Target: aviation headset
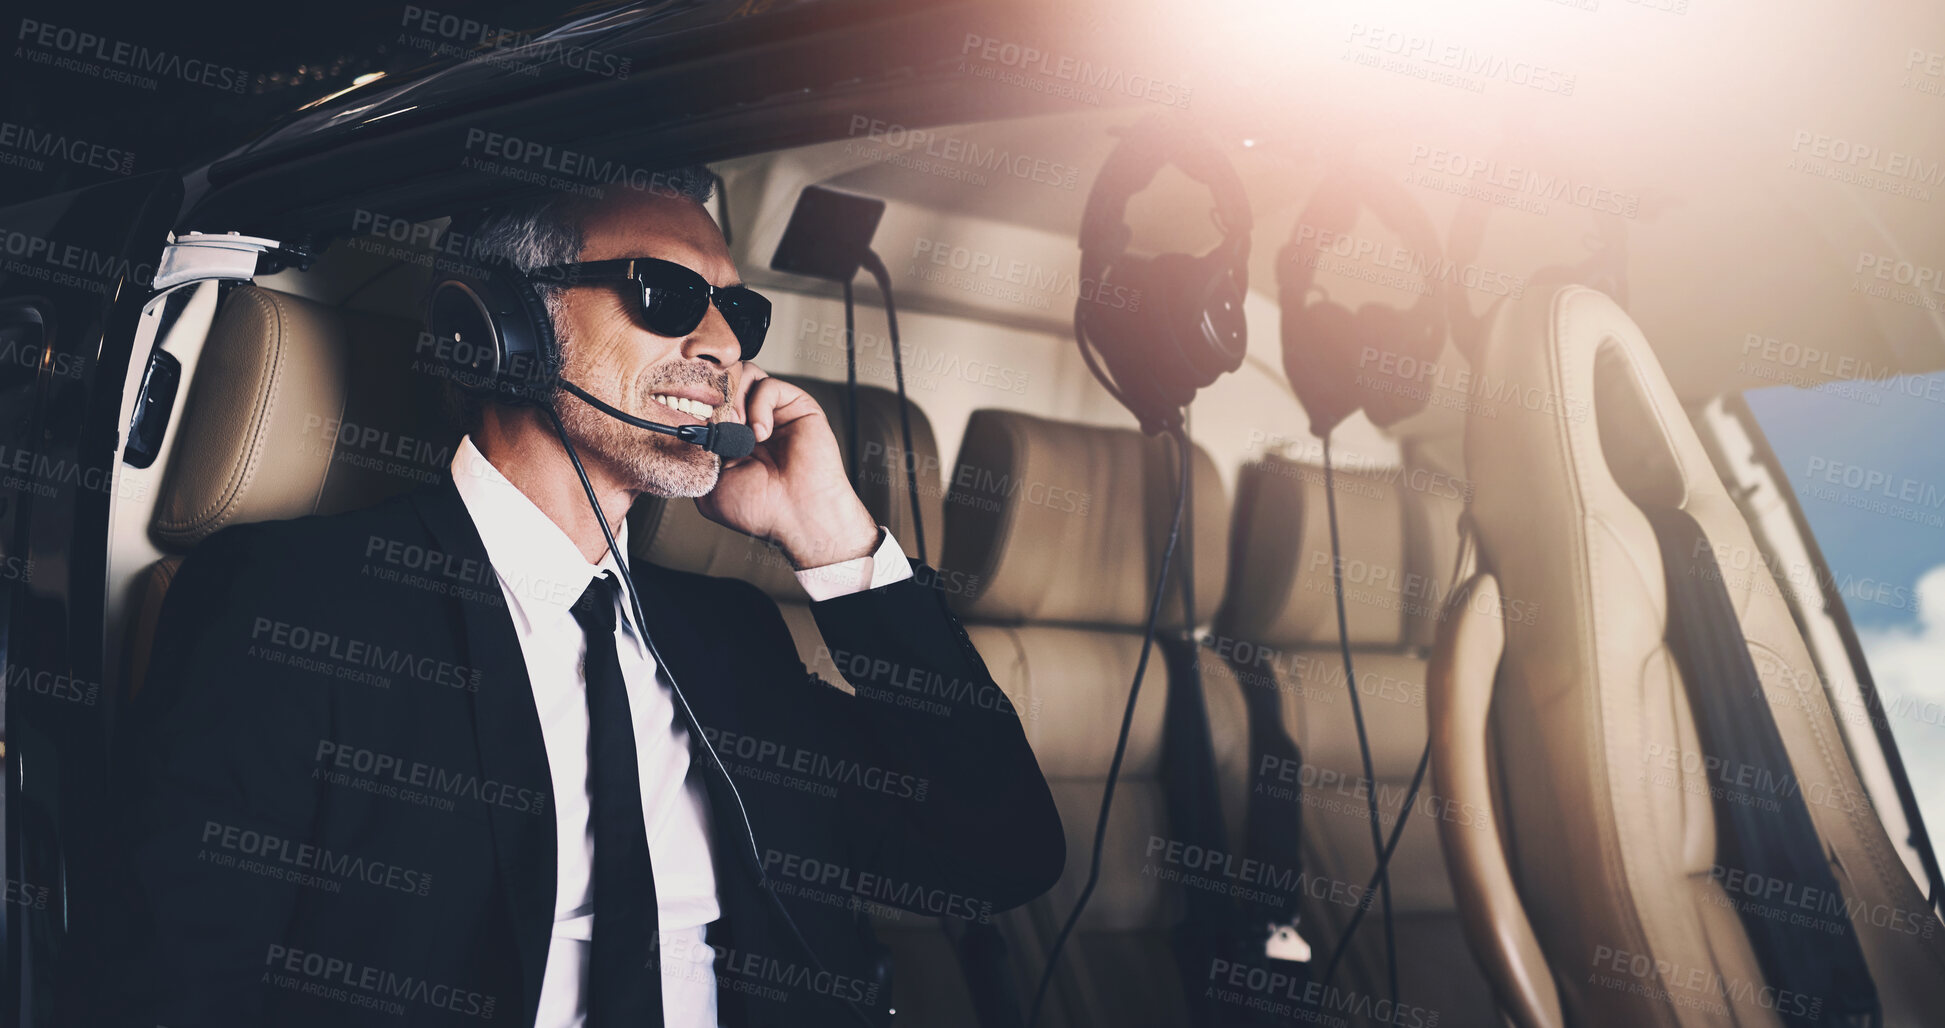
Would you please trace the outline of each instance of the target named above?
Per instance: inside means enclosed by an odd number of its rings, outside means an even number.
[[[1076,927],[1099,879],[1111,805],[1168,584],[1171,562],[1184,535],[1194,451],[1186,429],[1186,408],[1198,390],[1244,363],[1247,339],[1244,315],[1251,216],[1241,179],[1223,156],[1195,130],[1153,115],[1124,130],[1090,191],[1081,227],[1081,292],[1075,307],[1075,336],[1088,368],[1113,396],[1136,415],[1145,434],[1167,434],[1174,439],[1178,465],[1173,519],[1161,552],[1143,631],[1143,643],[1124,710],[1097,820],[1088,878],[1049,950],[1028,1013],[1027,1028],[1036,1026],[1064,945]],[[1125,252],[1131,233],[1124,216],[1130,196],[1146,187],[1164,164],[1172,164],[1210,189],[1223,241],[1201,257],[1172,252],[1144,259]],[[1185,553],[1179,578],[1184,612],[1194,612],[1192,555]],[[1113,373],[1104,372],[1094,353],[1097,348]]]
[[[559,365],[559,344],[546,306],[534,284],[510,266],[497,262],[480,275],[458,270],[441,272],[430,289],[426,317],[427,329],[434,337],[451,342],[455,382],[463,388],[491,395],[507,405],[545,406],[550,400]]]
[[[1247,346],[1242,302],[1246,292],[1251,216],[1241,179],[1227,161],[1195,129],[1152,115],[1126,129],[1114,131],[1123,139],[1106,161],[1090,193],[1081,226],[1080,294],[1075,307],[1076,333],[1084,359],[1110,392],[1137,416],[1145,433],[1155,434],[1182,421],[1182,409],[1199,389],[1241,366]],[[1175,253],[1140,258],[1125,251],[1132,233],[1124,218],[1129,197],[1147,187],[1164,164],[1171,164],[1210,189],[1216,204],[1214,215],[1224,240],[1203,256]],[[1099,349],[1112,374],[1112,381],[1096,364],[1093,349]],[[1094,341],[1113,339],[1115,345],[1101,349]]]
[[[1439,288],[1433,283],[1407,311],[1376,301],[1361,304],[1356,311],[1333,301],[1315,282],[1316,267],[1332,251],[1322,241],[1326,232],[1350,240],[1360,209],[1371,209],[1388,230],[1407,241],[1413,255],[1436,267],[1440,253],[1435,229],[1423,210],[1388,177],[1340,172],[1331,174],[1312,196],[1276,263],[1282,312],[1281,333],[1286,374],[1311,418],[1311,432],[1320,437],[1361,406],[1375,425],[1388,426],[1425,407],[1430,392],[1400,380],[1396,389],[1365,384],[1379,375],[1359,376],[1373,349],[1428,363],[1435,358],[1445,336],[1445,305]],[[1309,244],[1299,241],[1307,227],[1317,232]]]

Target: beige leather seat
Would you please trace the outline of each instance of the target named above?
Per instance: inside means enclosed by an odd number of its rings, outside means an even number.
[[[1141,632],[1161,545],[1171,516],[1176,459],[1165,442],[1132,431],[1064,423],[1011,412],[980,410],[970,418],[947,498],[944,567],[971,585],[957,604],[970,636],[1018,711],[1061,812],[1067,836],[1066,872],[1048,895],[1011,914],[1002,922],[1016,974],[1029,1002],[1050,946],[1086,879],[1105,778],[1141,645]],[[1150,840],[1170,838],[1160,774],[1167,671],[1158,646],[1148,665],[1113,804],[1099,884],[1065,952],[1039,1024],[1046,1026],[1173,1026],[1187,1023],[1184,988],[1170,950],[1167,934],[1182,917],[1180,889],[1158,881]],[[1227,521],[1223,488],[1210,458],[1197,449],[1193,511],[1198,622],[1210,617],[1225,585]],[[1207,682],[1206,701],[1230,825],[1239,825],[1246,742],[1240,696],[1230,682]],[[1180,599],[1172,583],[1164,623],[1182,622]]]
[[[411,368],[418,323],[340,309],[245,283],[230,291],[214,323],[176,425],[176,438],[151,525],[151,538],[167,554],[143,572],[132,602],[123,672],[130,692],[140,687],[162,602],[185,553],[225,525],[355,509],[433,480],[447,468],[461,433],[443,416],[437,379]]]
[[[824,646],[806,596],[783,555],[767,544],[704,519],[690,499],[664,501],[648,497],[631,512],[631,546],[639,558],[680,570],[746,580],[762,588],[779,606],[809,670],[842,687],[849,689]],[[972,1027],[972,1003],[954,944],[936,919],[901,912],[876,921],[877,934],[895,961],[892,1007],[902,1023]],[[874,386],[858,387],[860,456],[858,492],[870,513],[891,530],[909,557],[918,556],[906,475],[896,393]],[[937,447],[929,420],[915,405],[908,404],[928,555],[937,564],[943,521]],[[843,383],[781,375],[810,394],[830,419],[842,452],[849,454],[849,437],[844,416],[846,391]]]
[[[1762,901],[1781,912],[1830,917],[1834,902],[1812,909],[1725,890],[1710,792],[1759,803],[1773,786],[1707,772],[1679,672],[1663,639],[1667,600],[1661,555],[1642,506],[1680,507],[1696,518],[1719,553],[1756,553],[1751,535],[1638,327],[1605,295],[1575,285],[1507,304],[1495,320],[1478,369],[1481,379],[1513,385],[1533,401],[1470,420],[1466,449],[1482,571],[1435,659],[1431,698],[1439,739],[1437,788],[1454,802],[1493,805],[1502,836],[1447,831],[1455,888],[1475,950],[1515,1023],[1636,1026],[1779,1024],[1777,993],[1793,983],[1764,981],[1735,905]],[[1806,798],[1882,1002],[1886,1026],[1936,1024],[1945,1004],[1945,936],[1867,803],[1811,661],[1781,594],[1756,576],[1728,575],[1724,579],[1764,684],[1764,695],[1788,749],[1797,793]]]
[[[1375,792],[1386,838],[1398,815],[1426,740],[1425,663],[1457,549],[1461,494],[1457,483],[1433,477],[1339,471],[1336,480],[1346,618],[1361,707],[1371,745],[1375,783],[1367,786],[1339,647],[1323,469],[1273,456],[1243,467],[1238,480],[1229,590],[1217,620],[1213,650],[1227,661],[1223,673],[1247,689],[1275,692],[1285,728],[1301,752],[1298,766],[1251,754],[1252,790],[1268,808],[1301,819],[1304,888],[1300,932],[1312,949],[1315,973],[1321,974],[1376,865],[1366,798]],[[1495,1024],[1494,1004],[1465,945],[1437,836],[1439,818],[1483,818],[1484,812],[1452,808],[1424,784],[1389,866],[1401,1008],[1438,1012],[1440,1025]],[[1381,909],[1374,898],[1332,983],[1347,994],[1382,999],[1387,993]],[[1353,1004],[1345,1016],[1383,1016],[1387,1007]]]

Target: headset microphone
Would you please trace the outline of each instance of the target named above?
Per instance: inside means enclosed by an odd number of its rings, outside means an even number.
[[[636,417],[605,403],[575,384],[561,379],[560,386],[606,415],[634,426],[672,436],[699,446],[726,459],[735,459],[747,456],[753,451],[755,444],[754,432],[748,425],[737,422],[722,422],[678,427]]]

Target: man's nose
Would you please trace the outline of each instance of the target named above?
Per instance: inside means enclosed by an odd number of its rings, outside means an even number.
[[[741,344],[719,310],[711,303],[703,320],[684,342],[684,357],[704,359],[723,367],[730,367],[741,360]]]

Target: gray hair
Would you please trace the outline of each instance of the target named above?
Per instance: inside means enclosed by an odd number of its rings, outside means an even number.
[[[524,274],[541,267],[577,261],[585,239],[579,219],[587,201],[574,195],[554,194],[454,217],[448,229],[468,263],[478,266],[507,265]],[[651,174],[645,191],[706,205],[713,193],[715,176],[705,165],[693,164]],[[449,387],[446,391],[448,409],[467,434],[479,431],[485,398],[475,392]],[[551,356],[548,368],[541,369],[549,381],[563,370],[566,341],[557,332],[563,305],[560,286],[536,283],[535,287],[556,327],[556,335],[562,343]]]

